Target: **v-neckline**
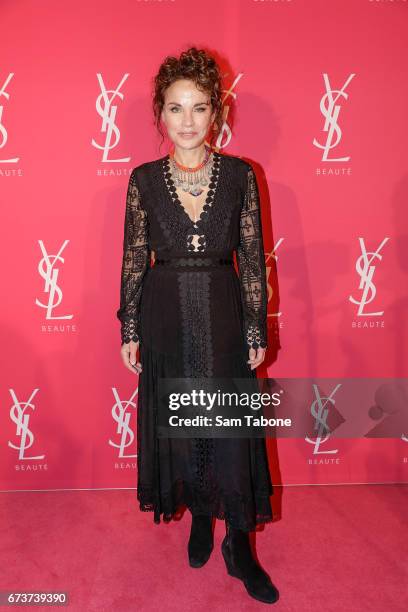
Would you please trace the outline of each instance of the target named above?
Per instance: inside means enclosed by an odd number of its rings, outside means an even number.
[[[222,157],[217,151],[213,151],[214,158],[209,181],[209,190],[207,193],[202,211],[197,221],[193,221],[183,205],[178,195],[177,190],[172,177],[170,169],[170,154],[167,154],[163,159],[164,180],[166,191],[170,199],[186,220],[189,226],[198,231],[202,223],[206,221],[206,219],[214,207],[218,184]]]

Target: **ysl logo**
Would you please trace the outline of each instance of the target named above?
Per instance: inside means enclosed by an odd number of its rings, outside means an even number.
[[[328,154],[330,150],[338,145],[341,139],[342,133],[338,123],[338,119],[341,106],[335,103],[342,97],[348,100],[348,94],[344,91],[356,73],[351,74],[343,86],[341,90],[333,90],[330,85],[329,79],[327,73],[323,73],[323,77],[326,88],[326,92],[322,97],[320,103],[320,109],[325,119],[323,131],[327,133],[326,143],[322,145],[314,137],[313,144],[317,147],[323,150],[322,161],[336,161],[341,162],[350,160],[350,156],[336,159],[328,159]],[[335,132],[337,139],[333,141]],[[333,96],[334,93],[338,95]]]
[[[25,455],[25,450],[31,447],[34,441],[34,436],[28,426],[29,424],[30,415],[26,411],[28,408],[35,409],[35,407],[31,402],[34,396],[39,389],[36,388],[27,402],[23,403],[18,401],[13,389],[10,389],[10,393],[13,399],[14,403],[11,407],[10,412],[10,416],[12,420],[16,425],[16,436],[20,438],[20,443],[18,446],[13,444],[11,441],[8,441],[8,446],[19,451],[18,460],[29,459],[43,459],[46,455],[42,455],[27,457]]]
[[[317,436],[315,440],[308,437],[304,438],[307,442],[314,445],[313,454],[334,454],[338,452],[338,449],[328,450],[319,450],[321,444],[327,441],[330,436],[330,429],[327,423],[327,417],[330,409],[324,407],[329,402],[333,405],[335,404],[333,397],[336,392],[341,385],[339,383],[334,389],[329,397],[321,398],[317,385],[313,384],[313,388],[317,399],[311,404],[311,413],[315,418],[314,429],[317,430]],[[325,401],[324,405],[321,403],[323,398]],[[321,436],[325,436],[323,440]]]
[[[357,316],[381,316],[385,311],[367,313],[363,312],[365,305],[371,302],[375,297],[377,291],[372,279],[375,271],[375,265],[371,265],[373,260],[376,258],[382,261],[382,257],[380,254],[380,250],[389,239],[387,236],[375,252],[367,252],[363,238],[359,238],[362,255],[356,260],[356,270],[360,277],[359,290],[362,290],[362,296],[360,301],[356,300],[350,294],[349,299],[352,303],[359,305]]]
[[[48,254],[45,248],[43,241],[39,240],[40,247],[44,257],[40,261],[38,267],[39,274],[44,278],[45,283],[44,292],[49,294],[48,304],[42,304],[37,298],[35,303],[39,306],[47,309],[46,319],[72,319],[73,315],[57,316],[51,316],[52,309],[56,308],[62,301],[62,290],[57,286],[58,270],[54,267],[58,259],[63,263],[66,261],[60,255],[69,241],[65,240],[58,254],[54,256]]]
[[[3,108],[4,108],[2,104],[0,104],[0,138],[1,136],[0,145],[0,149],[6,145],[7,141],[7,131],[3,123]],[[9,101],[9,95],[6,90],[6,88],[11,79],[14,75],[14,73],[10,73],[3,84],[0,90],[0,101],[3,96]],[[13,158],[5,159],[0,159],[0,163],[16,163],[20,159],[17,157]]]
[[[100,145],[92,138],[92,146],[103,151],[102,162],[128,162],[130,157],[119,159],[108,159],[108,152],[118,145],[120,138],[120,131],[115,123],[117,112],[117,105],[112,104],[117,96],[123,101],[124,97],[120,90],[130,73],[125,74],[116,89],[107,90],[104,84],[101,73],[97,73],[98,82],[100,86],[101,92],[96,101],[96,109],[102,120],[101,132],[106,134],[104,144]]]
[[[114,447],[119,449],[118,455],[120,458],[127,457],[136,457],[136,454],[131,454],[125,455],[124,452],[126,448],[133,444],[135,437],[133,430],[129,427],[131,413],[127,411],[128,405],[136,409],[136,405],[133,401],[137,393],[138,389],[136,389],[129,401],[125,402],[120,399],[118,394],[116,388],[112,388],[112,389],[116,402],[112,408],[112,418],[117,422],[116,434],[121,437],[118,445],[111,440],[109,440],[109,444]]]
[[[271,251],[266,253],[265,261],[266,267],[266,273],[268,296],[268,303],[272,297],[273,293],[273,289],[269,281],[270,273],[271,275],[272,264],[268,265],[269,261],[273,261],[277,262],[278,256],[276,253],[278,248],[283,241],[283,238],[280,238]],[[268,313],[268,316],[278,317],[282,315],[282,311],[275,313]]]
[[[231,140],[232,134],[230,126],[228,124],[227,120],[230,109],[230,105],[225,103],[227,99],[231,96],[235,101],[236,97],[236,94],[233,90],[243,75],[241,72],[235,79],[231,87],[227,90],[222,91],[226,93],[222,100],[223,112],[223,123],[215,144],[216,148],[219,150],[226,147]]]

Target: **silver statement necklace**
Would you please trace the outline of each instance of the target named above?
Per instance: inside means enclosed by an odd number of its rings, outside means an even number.
[[[170,155],[170,168],[173,180],[178,187],[194,196],[198,196],[204,191],[203,187],[206,187],[210,181],[212,170],[214,157],[210,148],[206,146],[204,160],[197,166],[192,168],[182,165],[174,159],[174,150]]]

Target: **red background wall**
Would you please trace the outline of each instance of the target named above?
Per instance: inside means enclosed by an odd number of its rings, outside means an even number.
[[[118,309],[124,206],[128,176],[134,166],[168,153],[168,142],[160,150],[151,110],[151,80],[163,58],[194,45],[215,54],[225,76],[225,128],[220,150],[241,156],[255,164],[262,197],[262,212],[269,281],[269,325],[272,339],[278,326],[281,349],[275,362],[272,348],[261,376],[406,377],[407,237],[407,76],[408,2],[357,0],[208,0],[204,3],[185,0],[129,0],[58,3],[51,0],[0,3],[0,155],[2,295],[0,415],[0,489],[112,488],[135,487],[137,380],[121,364]],[[305,439],[268,441],[274,483],[301,484],[408,481],[408,444],[402,439],[329,439],[321,455]],[[359,238],[363,238],[373,267],[363,275],[356,268],[362,254]],[[358,304],[365,300],[364,313],[382,313],[358,315]]]

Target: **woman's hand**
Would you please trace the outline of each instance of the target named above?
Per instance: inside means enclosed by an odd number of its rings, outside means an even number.
[[[142,371],[142,366],[140,362],[137,362],[137,354],[139,347],[139,342],[130,341],[129,343],[126,343],[121,346],[121,354],[124,365],[133,373],[138,374]]]
[[[251,364],[251,370],[252,370],[260,365],[264,360],[267,348],[257,347],[259,348],[255,349],[252,346],[249,350],[249,359],[246,363]]]

